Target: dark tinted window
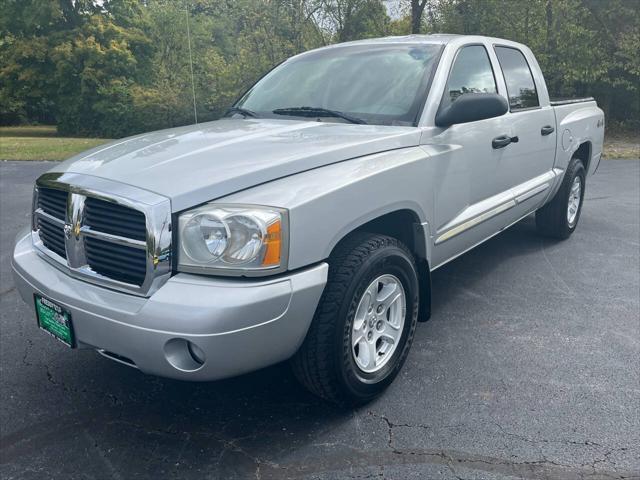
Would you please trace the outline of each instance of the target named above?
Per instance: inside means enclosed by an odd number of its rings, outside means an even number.
[[[456,58],[450,74],[446,89],[448,97],[448,101],[453,102],[456,98],[465,93],[496,93],[497,91],[494,75],[487,52],[483,46],[474,45],[465,47],[461,49]]]
[[[509,98],[509,102],[511,110],[535,107],[539,107],[539,101],[535,85],[530,68],[523,54],[517,49],[505,47],[496,47],[495,50],[502,70],[505,78]]]

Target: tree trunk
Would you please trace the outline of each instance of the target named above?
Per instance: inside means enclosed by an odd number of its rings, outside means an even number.
[[[525,42],[524,42],[527,46],[529,43],[529,37],[530,17],[530,5],[531,4],[527,3],[525,13],[525,36],[524,34]]]
[[[411,34],[419,34],[421,25],[422,15],[427,2],[427,0],[411,0]]]
[[[553,0],[547,0],[546,7],[546,48],[547,62],[551,65],[555,65],[557,54],[557,45],[555,31],[553,6],[552,3]],[[554,69],[550,69],[550,72],[553,72],[547,80],[547,85],[550,95],[558,95],[559,86],[557,73]]]

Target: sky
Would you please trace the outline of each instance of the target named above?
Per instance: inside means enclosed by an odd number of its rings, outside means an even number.
[[[406,8],[407,1],[397,0],[382,0],[386,7],[388,15],[393,19],[401,18],[401,11]]]

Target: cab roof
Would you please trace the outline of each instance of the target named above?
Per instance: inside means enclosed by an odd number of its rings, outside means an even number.
[[[445,45],[451,43],[460,44],[472,42],[483,42],[488,41],[492,43],[497,43],[516,46],[522,45],[509,40],[485,36],[475,35],[443,34],[431,34],[427,35],[421,34],[410,34],[412,35],[382,37],[365,39],[352,41],[329,45],[315,50],[337,48],[344,46],[369,45],[390,44],[436,44]]]

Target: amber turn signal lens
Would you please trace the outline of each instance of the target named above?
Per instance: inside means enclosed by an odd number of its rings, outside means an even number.
[[[267,227],[267,234],[264,242],[266,246],[265,254],[262,262],[262,266],[270,266],[279,265],[281,257],[282,234],[281,221],[278,220]]]

